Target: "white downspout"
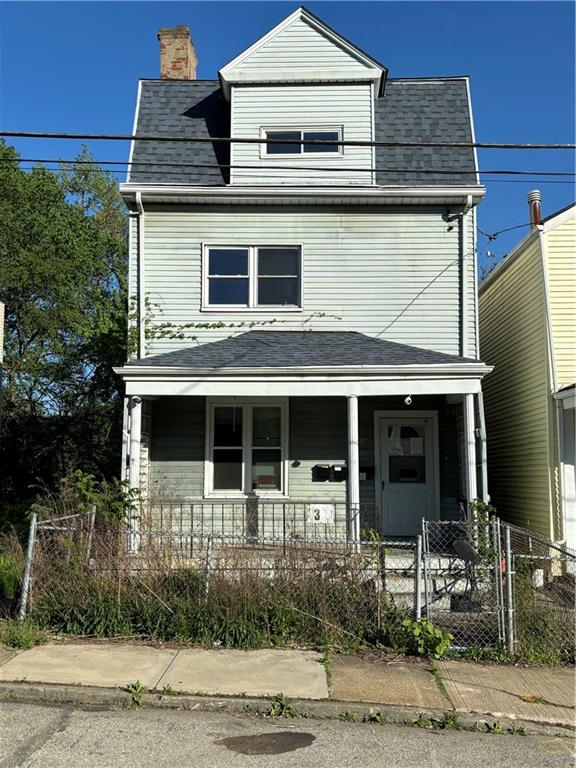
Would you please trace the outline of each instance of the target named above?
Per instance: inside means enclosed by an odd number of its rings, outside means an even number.
[[[136,192],[135,198],[136,206],[138,210],[138,270],[138,358],[144,358],[146,354],[145,343],[146,343],[145,332],[145,316],[146,312],[145,291],[145,249],[144,226],[144,209],[141,192]]]
[[[480,499],[486,503],[490,503],[490,496],[488,490],[487,450],[485,416],[483,398],[483,394],[481,390],[477,393],[478,413],[478,433],[480,445],[481,482],[481,488]]]
[[[462,319],[461,340],[461,355],[465,358],[468,354],[468,255],[467,251],[468,233],[468,224],[467,215],[473,206],[473,198],[470,193],[467,197],[465,206],[461,214],[461,286],[462,308],[461,315]]]

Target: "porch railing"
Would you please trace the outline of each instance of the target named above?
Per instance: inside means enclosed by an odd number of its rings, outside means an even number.
[[[196,500],[161,502],[150,501],[141,505],[133,514],[133,528],[154,531],[177,537],[189,536],[194,537],[210,535],[218,536],[276,540],[329,541],[345,542],[353,538],[350,528],[351,511],[346,502],[319,500],[277,500],[254,497],[246,499]],[[378,526],[374,508],[362,507],[359,511],[361,528],[376,530]]]

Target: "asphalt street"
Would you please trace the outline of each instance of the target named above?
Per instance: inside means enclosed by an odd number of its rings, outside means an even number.
[[[125,768],[189,768],[247,768],[269,766],[276,768],[345,768],[352,765],[367,768],[451,768],[484,768],[492,764],[502,768],[553,768],[573,767],[574,763],[573,741],[553,736],[496,735],[453,730],[432,732],[414,727],[303,719],[263,719],[253,715],[236,716],[220,713],[151,709],[95,710],[10,703],[0,703],[0,768]]]

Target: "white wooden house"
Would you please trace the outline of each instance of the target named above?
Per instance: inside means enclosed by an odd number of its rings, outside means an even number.
[[[301,7],[219,71],[217,80],[195,80],[196,56],[186,27],[159,31],[162,78],[139,82],[134,134],[173,138],[133,142],[130,174],[120,190],[130,209],[130,289],[134,302],[133,332],[138,344],[133,357],[118,371],[127,386],[125,476],[147,496],[170,498],[195,514],[185,524],[224,532],[246,530],[248,509],[259,510],[249,532],[301,536],[313,528],[357,538],[365,526],[389,536],[415,536],[422,517],[456,519],[471,499],[487,496],[480,380],[490,369],[478,360],[475,207],[484,196],[472,147],[430,147],[430,143],[472,142],[474,137],[467,77],[388,79],[387,68]]]

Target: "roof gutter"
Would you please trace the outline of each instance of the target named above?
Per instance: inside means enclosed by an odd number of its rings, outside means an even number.
[[[453,203],[467,206],[477,204],[485,196],[485,188],[481,186],[459,187],[455,186],[439,187],[420,186],[416,187],[384,186],[346,187],[276,186],[254,185],[250,186],[230,185],[220,187],[208,186],[173,185],[153,185],[124,183],[119,186],[125,202],[134,202],[139,192],[141,202],[149,199],[161,200],[176,197],[194,202],[230,201],[240,203],[258,202],[264,198],[272,200],[281,198],[286,201],[300,203],[304,199],[311,202],[348,199],[361,204],[376,204],[416,198],[440,202],[445,205],[448,200]]]
[[[470,363],[457,363],[422,365],[344,366],[311,366],[261,367],[194,368],[177,366],[129,365],[113,368],[114,372],[126,379],[138,379],[152,377],[169,377],[194,379],[247,376],[256,377],[262,376],[267,378],[291,376],[304,377],[319,377],[329,379],[334,377],[347,376],[375,377],[382,376],[440,377],[451,376],[480,378],[492,371],[492,367],[478,361]]]

